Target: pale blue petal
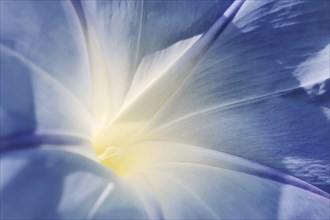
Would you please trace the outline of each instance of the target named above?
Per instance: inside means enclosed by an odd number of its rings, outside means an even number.
[[[329,152],[326,144],[330,140],[327,131],[328,121],[320,106],[324,107],[324,94],[328,94],[328,81],[323,72],[318,72],[316,81],[311,74],[328,60],[326,50],[328,42],[323,36],[328,32],[323,21],[329,13],[328,2],[321,2],[315,7],[311,7],[316,2],[264,1],[248,1],[234,22],[215,43],[205,58],[196,68],[187,82],[176,84],[173,96],[161,103],[160,109],[154,108],[145,116],[141,107],[133,119],[143,119],[143,127],[132,139],[132,145],[125,149],[128,154],[145,156],[136,158],[138,166],[134,166],[136,177],[128,180],[116,178],[112,173],[84,156],[80,149],[85,148],[90,150],[90,146],[79,144],[69,147],[62,143],[62,151],[55,151],[52,146],[41,145],[39,150],[28,150],[13,152],[5,152],[1,156],[1,218],[6,219],[66,219],[70,218],[87,219],[214,219],[221,218],[280,219],[325,218],[329,216],[329,195],[315,187],[291,176],[250,161],[256,161],[284,170],[320,187],[324,185],[328,186]],[[84,129],[89,123],[85,116],[86,112],[80,102],[78,90],[69,88],[71,81],[52,73],[54,69],[28,53],[18,52],[9,43],[1,47],[2,62],[1,73],[10,84],[4,86],[6,94],[11,93],[14,99],[7,99],[5,108],[1,109],[1,120],[7,123],[4,135],[29,134],[35,131],[45,131],[49,133],[69,134],[69,143],[72,136],[82,141],[88,132]],[[141,45],[143,55],[174,43],[176,36],[169,34],[164,42],[152,44],[154,38],[147,38],[151,47]],[[98,33],[108,33],[95,15],[112,16],[107,7],[98,8],[105,13],[93,13],[93,7],[88,9],[85,4],[86,15],[101,26]],[[116,19],[127,21],[127,10],[135,11],[136,1],[128,4],[124,1],[116,12]],[[136,68],[134,63],[119,70],[124,74],[112,82],[119,85],[131,78],[126,68]],[[127,55],[122,64],[128,64],[125,59],[139,60],[140,52]],[[180,40],[199,34],[199,30],[179,35]],[[194,20],[196,16],[192,12],[181,10],[179,14]],[[164,59],[174,54],[175,46],[164,50]],[[308,30],[303,41],[298,41],[297,31]],[[119,49],[105,51],[106,55],[114,51],[119,53],[127,47],[118,43]],[[128,85],[118,92],[118,97],[125,97]],[[167,141],[138,142],[142,139],[163,139]],[[126,26],[114,33],[122,33],[126,42]],[[26,101],[16,105],[17,97],[26,97]],[[176,9],[176,4],[169,2],[169,11]],[[15,126],[20,117],[24,126]],[[161,66],[155,53],[156,66]],[[181,26],[170,20],[175,28]],[[240,157],[217,152],[223,151]],[[167,24],[165,20],[160,19],[161,24]],[[319,84],[309,87],[310,82]],[[166,35],[166,28],[160,34]],[[162,88],[173,85],[163,84]],[[125,117],[128,122],[133,118]],[[310,20],[312,14],[316,20]],[[48,142],[54,139],[47,137]],[[316,24],[321,25],[314,30]],[[115,42],[102,40],[99,42]],[[312,177],[318,178],[316,183]]]
[[[93,42],[90,46],[91,50],[101,47],[99,52],[104,58],[105,71],[109,78],[111,104],[112,114],[116,113],[119,109],[124,100],[134,76],[135,71],[143,57],[158,50],[165,48],[178,41],[189,38],[197,34],[205,32],[230,4],[232,0],[220,1],[194,1],[194,5],[189,1],[161,1],[157,0],[153,1],[82,1],[82,7],[79,9],[83,11],[87,21],[87,34],[91,40],[91,33],[95,32],[98,43]]]
[[[89,138],[91,133],[91,126],[89,108],[89,69],[84,39],[78,19],[70,2],[64,1],[44,1],[40,2],[30,1],[1,1],[1,104],[0,108],[1,128],[1,146],[9,146],[12,141],[17,142],[20,136],[47,135],[66,135],[84,138]]]
[[[305,219],[326,219],[329,215],[329,199],[314,194],[288,184],[284,184],[269,180],[231,171],[209,167],[197,164],[175,164],[163,165],[158,169],[154,168],[151,172],[146,171],[146,177],[154,188],[166,219]]]
[[[209,30],[205,34],[179,42],[165,49],[144,58],[137,71],[130,91],[127,98],[121,108],[109,122],[104,130],[98,135],[108,139],[113,136],[111,132],[120,133],[121,128],[126,124],[130,125],[129,131],[125,131],[127,135],[134,136],[134,133],[142,127],[148,124],[149,122],[165,104],[185,82],[196,65],[210,48],[217,38],[231,21],[244,1],[236,1],[225,11],[224,15],[219,17]],[[108,145],[112,140],[106,140]]]
[[[1,219],[90,219],[95,218],[112,219],[145,218],[145,213],[141,206],[139,198],[134,194],[130,188],[117,178],[110,171],[84,156],[66,151],[57,151],[53,149],[46,149],[42,150],[25,150],[17,152],[5,153],[1,154],[1,189]],[[102,208],[107,205],[106,209]]]
[[[83,34],[78,18],[70,1],[53,1],[49,0],[41,1],[30,1],[19,0],[15,1],[1,1],[1,44],[15,51],[33,63],[39,66],[48,74],[73,93],[84,105],[88,106],[89,94],[89,70],[88,57]]]
[[[46,134],[54,134],[58,133],[67,134],[73,134],[88,137],[90,133],[90,116],[85,106],[65,87],[45,71],[18,53],[4,46],[1,46],[1,120],[2,122],[1,137],[8,137],[16,135],[37,133]]]
[[[163,141],[146,141],[127,149],[127,154],[135,155],[141,152],[145,152],[145,158],[137,159],[132,165],[132,169],[136,169],[137,177],[145,180],[149,185],[165,219],[300,219],[304,218],[313,219],[324,219],[329,215],[329,195],[321,190],[298,179],[265,166],[234,156],[222,153],[202,147]]]
[[[203,60],[197,66],[188,80],[152,119],[149,126],[150,134],[147,138],[161,139],[193,144],[214,149],[247,158],[282,170],[329,191],[330,178],[329,173],[329,99],[326,98],[329,93],[328,83],[329,79],[329,1],[295,1],[246,1],[232,23],[220,36]]]

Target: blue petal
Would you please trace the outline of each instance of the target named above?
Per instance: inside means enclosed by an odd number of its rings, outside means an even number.
[[[329,214],[329,195],[321,190],[298,179],[273,169],[241,158],[202,147],[165,141],[145,141],[126,149],[126,153],[133,156],[143,152],[145,156],[129,161],[135,172],[133,184],[143,180],[149,185],[165,219],[299,219],[306,218],[311,219],[326,218]]]
[[[147,138],[167,140],[203,146],[232,154],[265,164],[280,169],[328,191],[330,182],[329,172],[329,121],[324,110],[328,108],[329,102],[324,98],[328,93],[329,65],[329,37],[329,1],[297,1],[247,1],[238,13],[233,22],[218,39],[209,52],[193,71],[191,76],[179,90],[158,112],[149,126],[150,134]],[[304,167],[309,167],[308,173]]]
[[[11,141],[15,141],[21,136],[54,135],[69,135],[84,138],[88,138],[90,134],[90,116],[88,111],[72,93],[43,70],[16,52],[4,46],[1,46],[1,123],[2,121],[1,136],[2,140],[1,147],[8,147]]]
[[[25,57],[33,63],[39,66],[66,87],[86,105],[88,101],[89,78],[88,73],[89,68],[88,63],[84,36],[79,22],[71,3],[68,1],[44,1],[40,2],[30,1],[17,1],[1,1],[1,44],[10,48]]]
[[[96,33],[97,43],[90,42],[91,51],[100,48],[98,53],[104,57],[105,72],[108,76],[111,91],[109,92],[112,100],[111,107],[116,114],[123,102],[128,91],[136,69],[143,57],[158,50],[162,49],[180,40],[188,38],[201,33],[208,29],[230,4],[233,1],[194,1],[194,5],[189,1],[86,1],[82,1],[82,6],[87,22],[87,34],[91,40],[93,34]],[[101,59],[97,59],[100,64]]]
[[[90,99],[89,68],[84,37],[78,19],[70,2],[66,1],[1,1],[1,110],[0,115],[2,124],[1,137],[7,140],[14,138],[19,135],[31,135],[36,134],[40,135],[65,134],[87,138],[90,134],[89,97]]]
[[[8,153],[1,155],[1,177],[0,181],[1,199],[1,219],[91,219],[97,217],[111,219],[129,219],[133,218],[146,219],[146,214],[142,207],[138,196],[126,185],[119,179],[114,176],[110,171],[91,160],[81,155],[69,152],[50,150],[45,150],[26,150],[18,152]],[[102,207],[106,205],[106,210]]]

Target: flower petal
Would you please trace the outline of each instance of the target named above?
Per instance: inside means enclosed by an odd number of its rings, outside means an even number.
[[[210,148],[236,155],[277,168],[303,179],[326,190],[330,184],[329,169],[329,146],[328,119],[323,110],[328,108],[329,103],[325,97],[329,90],[327,85],[329,69],[328,63],[329,57],[329,40],[328,36],[329,16],[329,1],[319,1],[317,5],[312,1],[271,1],[247,1],[238,13],[233,22],[220,36],[203,60],[197,66],[187,81],[149,123],[149,127],[140,133],[145,133],[150,128],[150,135],[146,138],[167,140],[193,144]],[[296,160],[305,160],[309,167],[318,167],[307,173],[302,172],[302,164],[297,164]],[[319,85],[312,86],[318,81]]]
[[[145,58],[139,67],[136,77],[141,78],[140,81],[144,81],[145,85],[137,85],[139,89],[132,87],[131,95],[121,108],[109,122],[101,133],[99,133],[97,139],[102,139],[105,144],[110,145],[114,135],[113,132],[118,133],[121,127],[132,124],[134,128],[127,131],[126,135],[130,135],[143,127],[149,119],[153,117],[158,111],[184,83],[197,63],[206,53],[219,35],[223,31],[233,18],[244,2],[245,1],[239,0],[233,3],[202,37],[197,37],[181,42],[166,49],[160,52],[160,54],[164,54],[164,60],[158,61],[159,53],[152,54],[151,59]],[[175,55],[172,59],[168,56]],[[180,50],[176,53],[175,50]],[[161,69],[165,66],[167,68]],[[135,82],[133,81],[133,87]]]
[[[48,74],[73,93],[84,105],[88,106],[89,102],[89,68],[88,59],[84,36],[80,24],[73,7],[69,1],[54,1],[48,0],[40,2],[19,0],[17,1],[1,1],[1,44],[15,51],[25,57],[33,63],[39,66]]]
[[[199,165],[176,164],[163,166],[145,173],[146,178],[151,182],[151,186],[154,187],[165,217],[167,219],[264,219],[300,219],[304,218],[313,219],[321,219],[329,217],[329,199],[314,194],[293,186],[255,177],[248,175],[215,168],[204,167]]]
[[[194,5],[189,1],[157,1],[82,1],[83,10],[88,24],[87,29],[90,36],[95,30],[99,47],[94,42],[92,46],[93,50],[100,48],[98,53],[105,57],[105,66],[104,71],[109,77],[108,81],[111,89],[110,94],[112,102],[110,104],[113,115],[119,110],[125,99],[135,72],[139,64],[143,57],[166,47],[178,41],[189,38],[197,34],[204,32],[230,4],[233,1],[194,1]],[[102,84],[100,80],[97,84]],[[93,74],[100,74],[96,72]]]
[[[1,147],[10,147],[12,141],[17,141],[20,136],[55,135],[69,135],[79,137],[86,140],[90,135],[90,116],[85,106],[65,87],[39,67],[23,56],[5,46],[1,46],[1,120],[2,124],[1,131]],[[28,144],[23,141],[22,144]]]
[[[89,88],[89,69],[84,37],[76,15],[70,1],[44,1],[40,2],[28,1],[1,1],[1,110],[0,114],[2,125],[1,130],[2,146],[17,140],[18,136],[49,135],[55,135],[64,134],[86,138],[90,137]]]
[[[146,214],[141,205],[139,199],[129,186],[119,179],[116,179],[114,175],[105,168],[83,156],[68,152],[49,150],[23,150],[23,151],[1,154],[1,189],[1,219],[89,219],[96,218],[119,219],[129,219],[133,218],[146,219]]]
[[[163,141],[147,141],[128,149],[128,154],[134,155],[140,152],[145,152],[145,157],[133,162],[133,167],[137,168],[136,173],[149,183],[159,204],[165,219],[230,219],[234,218],[241,219],[296,219],[307,218],[311,219],[326,218],[329,214],[328,206],[330,202],[328,194],[296,178],[250,161],[237,157],[201,147]]]

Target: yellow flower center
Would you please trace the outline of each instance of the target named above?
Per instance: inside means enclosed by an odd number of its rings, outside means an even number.
[[[141,158],[140,156],[141,152],[137,153],[131,141],[134,133],[139,125],[140,124],[134,123],[116,123],[109,128],[103,130],[95,135],[93,139],[93,145],[95,149],[98,156],[99,161],[104,165],[109,168],[113,171],[118,175],[122,176],[126,176],[131,174],[135,171],[141,168],[142,163],[137,160]]]

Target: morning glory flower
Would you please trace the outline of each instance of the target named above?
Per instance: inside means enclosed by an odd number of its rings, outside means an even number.
[[[13,1],[5,0],[0,2],[1,10],[1,179],[1,219],[327,219],[329,215],[329,36],[329,1],[296,0],[269,0],[251,1],[247,0],[175,1],[76,1]]]

